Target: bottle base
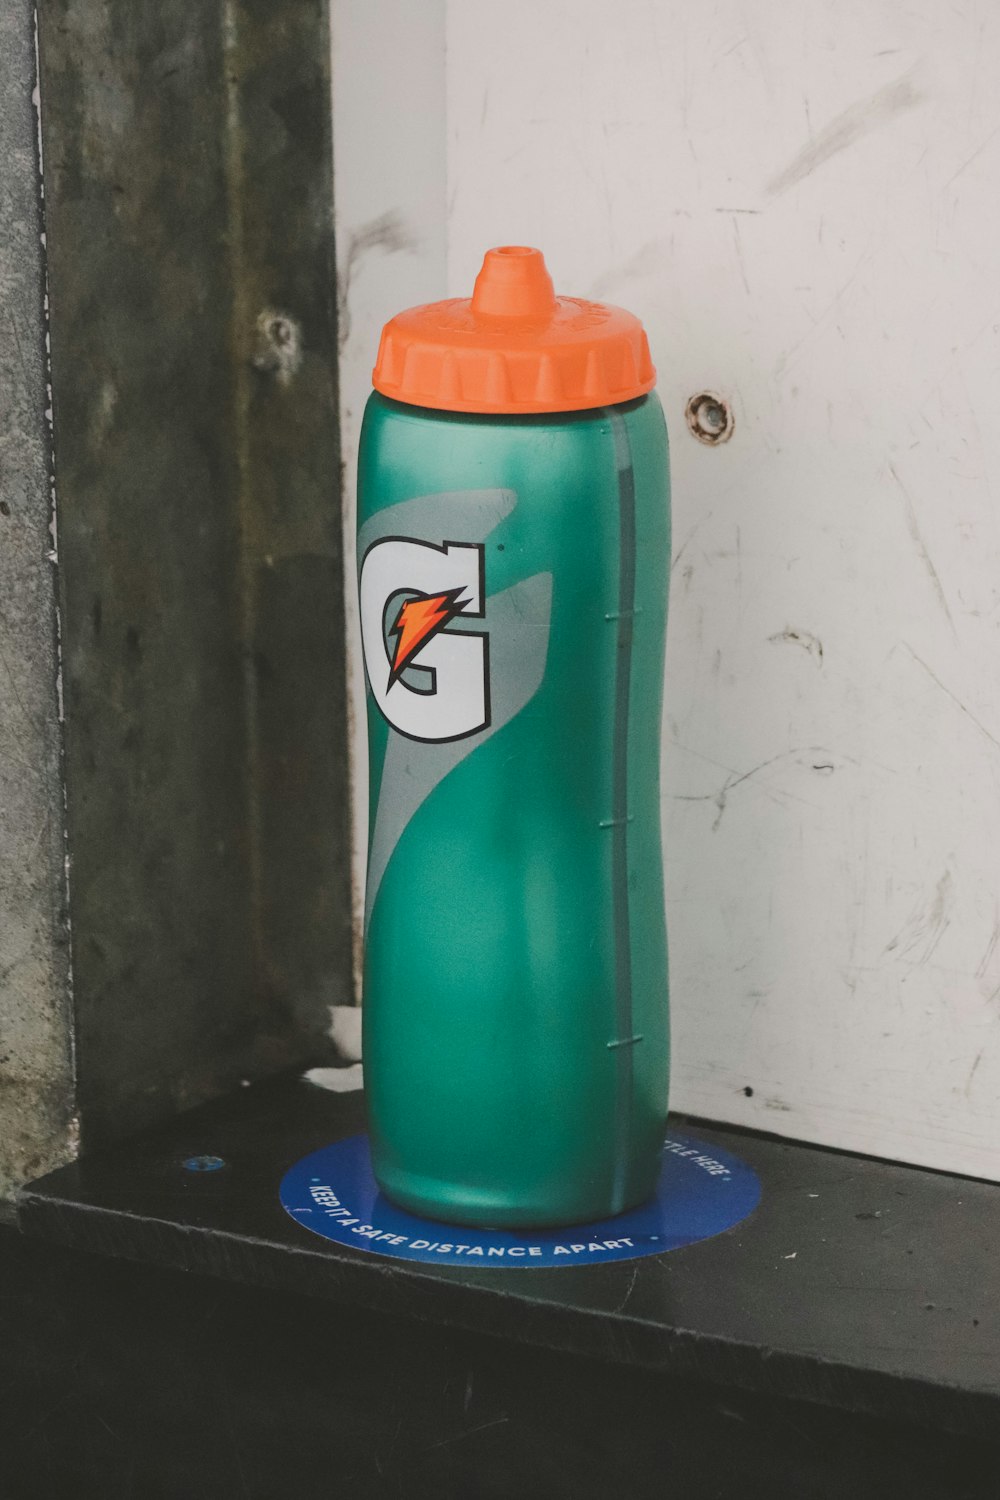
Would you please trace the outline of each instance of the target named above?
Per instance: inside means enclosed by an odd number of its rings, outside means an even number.
[[[479,1190],[443,1184],[409,1174],[391,1174],[376,1170],[375,1175],[380,1191],[396,1206],[416,1215],[446,1224],[483,1229],[550,1229],[597,1222],[616,1217],[637,1207],[652,1197],[656,1185],[657,1170],[636,1182],[633,1174],[632,1191],[624,1194],[622,1203],[613,1206],[606,1195],[589,1197],[583,1192],[574,1199],[555,1205],[551,1200],[532,1202],[530,1198],[502,1198],[493,1190]]]

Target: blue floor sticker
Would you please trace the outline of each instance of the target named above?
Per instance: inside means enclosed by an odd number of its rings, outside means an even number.
[[[482,1230],[448,1225],[398,1209],[382,1195],[373,1177],[367,1135],[348,1137],[305,1157],[288,1171],[279,1192],[284,1209],[303,1227],[337,1243],[384,1256],[413,1262],[502,1267],[553,1267],[624,1260],[659,1254],[717,1235],[744,1220],[760,1202],[760,1182],[753,1170],[730,1152],[673,1131],[666,1139],[658,1188],[652,1199],[632,1211],[596,1222],[550,1230]]]

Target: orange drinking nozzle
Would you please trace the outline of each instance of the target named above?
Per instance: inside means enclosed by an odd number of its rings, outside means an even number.
[[[487,251],[475,283],[471,304],[472,314],[515,319],[542,319],[553,316],[557,305],[553,284],[540,250],[524,246],[504,246]]]

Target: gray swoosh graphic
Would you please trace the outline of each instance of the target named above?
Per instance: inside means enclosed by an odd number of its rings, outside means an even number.
[[[482,542],[516,508],[517,496],[509,489],[489,488],[478,490],[440,492],[413,498],[379,511],[358,530],[358,563],[373,543],[389,535],[434,540],[473,543]]]
[[[412,741],[390,728],[369,851],[365,914],[365,932],[387,865],[409,821],[435,788],[463,760],[515,717],[534,695],[543,680],[547,656],[552,595],[552,573],[542,572],[486,598],[485,625],[490,635],[491,724],[480,734],[463,740],[437,744]],[[459,542],[482,542],[518,503],[512,490],[494,490],[441,493],[405,501],[374,516],[359,530],[358,551],[361,558],[371,544],[385,536],[406,535]]]

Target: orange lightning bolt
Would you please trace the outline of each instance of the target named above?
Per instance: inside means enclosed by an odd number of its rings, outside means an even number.
[[[411,599],[403,603],[393,627],[397,637],[388,686],[397,681],[419,650],[452,619],[463,611],[468,601],[459,601],[459,597],[464,591],[461,586],[438,594]]]

